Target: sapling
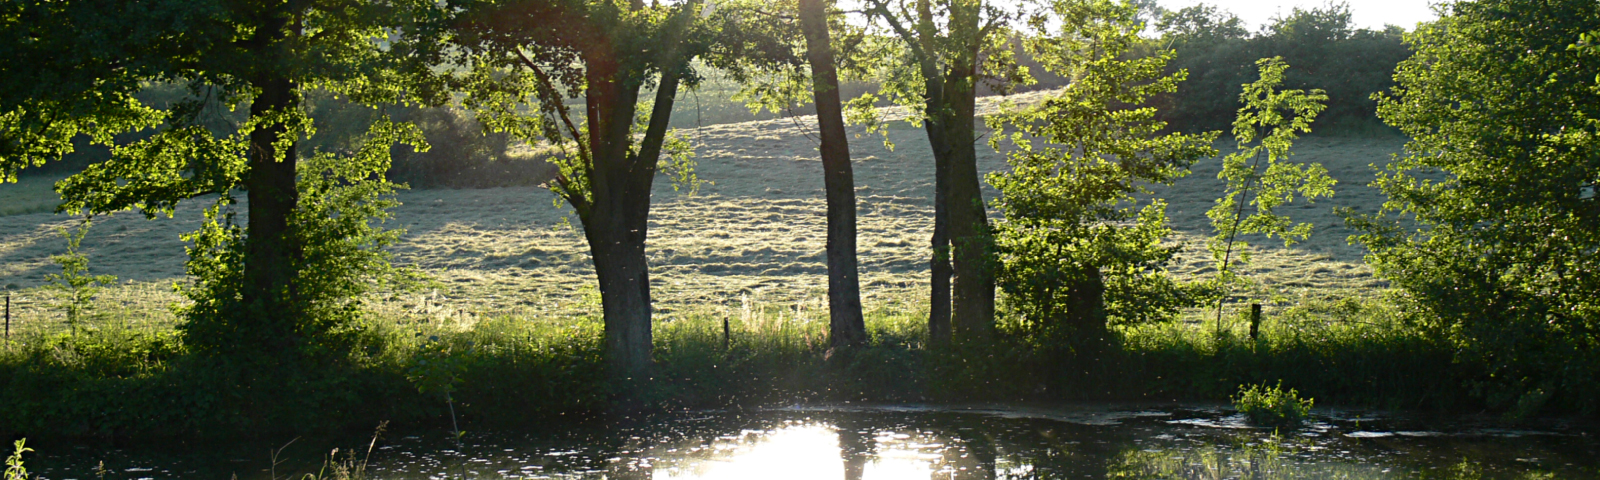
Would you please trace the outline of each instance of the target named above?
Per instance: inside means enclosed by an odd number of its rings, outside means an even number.
[[[1243,105],[1232,127],[1240,150],[1226,157],[1218,177],[1226,182],[1224,194],[1207,213],[1216,232],[1207,245],[1219,266],[1218,284],[1223,290],[1217,301],[1217,335],[1221,335],[1222,306],[1227,297],[1226,286],[1240,279],[1230,268],[1236,243],[1240,246],[1240,261],[1248,261],[1243,242],[1237,242],[1237,235],[1257,233],[1282,239],[1286,247],[1309,237],[1313,226],[1309,223],[1294,224],[1287,216],[1275,213],[1273,209],[1293,201],[1297,194],[1309,201],[1324,196],[1332,196],[1335,182],[1321,164],[1295,164],[1287,162],[1293,142],[1300,133],[1309,133],[1311,123],[1326,106],[1327,96],[1320,90],[1278,90],[1288,66],[1278,57],[1259,59],[1260,79],[1245,86],[1240,96]],[[1245,215],[1246,205],[1253,207],[1253,211]]]
[[[54,290],[61,306],[65,309],[69,331],[75,335],[79,321],[93,315],[94,300],[103,286],[114,284],[118,278],[113,275],[88,275],[88,257],[79,251],[81,242],[92,225],[92,217],[86,216],[78,227],[74,229],[59,227],[58,231],[67,241],[67,254],[51,256],[52,261],[61,266],[62,272],[58,274],[51,274],[46,277],[50,288]]]

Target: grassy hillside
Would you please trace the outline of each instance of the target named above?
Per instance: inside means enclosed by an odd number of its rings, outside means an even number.
[[[734,310],[748,303],[791,305],[795,317],[825,319],[824,208],[821,172],[811,118],[779,119],[686,128],[697,149],[701,186],[696,196],[674,191],[664,178],[657,183],[649,252],[654,296],[664,319],[691,305]],[[450,317],[469,324],[489,315],[550,319],[596,309],[593,273],[578,222],[554,204],[551,193],[532,187],[466,190],[414,190],[402,192],[394,224],[408,232],[396,250],[398,263],[418,266],[439,281],[432,291],[399,295],[375,302],[382,313],[404,318]],[[931,225],[932,161],[922,130],[901,122],[890,128],[891,151],[875,136],[859,136],[852,141],[860,208],[860,250],[864,299],[868,309],[920,310],[924,300]],[[1361,250],[1345,243],[1346,232],[1331,210],[1338,205],[1374,209],[1382,197],[1365,185],[1373,175],[1369,164],[1383,163],[1402,146],[1399,138],[1306,138],[1298,144],[1296,160],[1323,163],[1339,181],[1334,199],[1290,210],[1294,218],[1318,225],[1311,241],[1285,250],[1279,243],[1259,242],[1249,274],[1262,282],[1255,298],[1281,297],[1268,311],[1308,298],[1367,295],[1382,285],[1361,262]],[[175,217],[148,220],[133,211],[100,218],[84,243],[94,273],[119,275],[123,284],[102,294],[101,309],[110,317],[154,328],[167,328],[173,318],[166,305],[179,300],[170,287],[183,276],[184,247],[178,235],[196,229],[206,202],[198,199],[179,209]],[[34,176],[0,187],[5,210],[0,222],[0,284],[15,295],[19,330],[57,329],[62,317],[40,290],[46,274],[58,271],[49,256],[64,252],[65,242],[54,231],[76,219],[47,213],[56,201],[47,187],[55,178]],[[1205,213],[1222,188],[1215,178],[1220,158],[1197,164],[1194,174],[1159,194],[1171,202],[1169,213],[1187,250],[1174,271],[1191,278],[1215,274],[1200,241],[1210,229]],[[1003,168],[1003,156],[980,144],[980,169]],[[1027,103],[1040,94],[1027,94],[1014,99]]]

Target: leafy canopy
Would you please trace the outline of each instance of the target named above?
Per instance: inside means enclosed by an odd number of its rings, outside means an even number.
[[[665,79],[692,88],[700,80],[689,61],[700,56],[722,56],[749,44],[723,41],[724,34],[737,34],[737,25],[726,11],[709,2],[693,1],[667,5],[611,0],[576,0],[542,1],[511,0],[462,2],[468,12],[457,25],[455,43],[461,46],[459,62],[467,68],[456,80],[464,106],[476,112],[478,120],[490,131],[507,133],[525,142],[554,146],[560,153],[552,160],[561,171],[549,188],[585,217],[608,183],[596,180],[637,167],[663,171],[674,180],[674,187],[697,188],[691,146],[665,126],[671,108],[655,108],[662,98],[641,101],[638,93],[658,88]],[[567,103],[572,98],[586,99],[580,112]],[[655,157],[665,152],[667,163],[658,166]],[[632,134],[619,136],[618,129]]]
[[[1249,261],[1243,250],[1249,245],[1236,239],[1239,234],[1262,234],[1269,238],[1278,237],[1287,246],[1309,237],[1313,226],[1308,223],[1294,223],[1289,217],[1277,213],[1276,209],[1293,201],[1297,195],[1309,201],[1333,194],[1334,181],[1321,164],[1301,164],[1288,162],[1293,142],[1300,133],[1310,133],[1310,124],[1325,107],[1326,96],[1319,90],[1279,89],[1288,66],[1279,58],[1259,59],[1260,79],[1244,86],[1239,98],[1243,104],[1233,126],[1233,132],[1238,143],[1238,151],[1227,156],[1217,177],[1226,183],[1223,195],[1207,213],[1216,232],[1207,245],[1218,264],[1225,282],[1238,277],[1227,267],[1234,251],[1239,249],[1241,261]]]
[[[1063,311],[1077,287],[1105,278],[1105,309],[1112,322],[1129,323],[1163,320],[1192,302],[1191,292],[1166,273],[1166,266],[1177,250],[1162,243],[1170,234],[1163,201],[1141,201],[1135,196],[1152,194],[1148,184],[1169,184],[1187,174],[1194,161],[1217,154],[1211,144],[1218,132],[1197,134],[1165,133],[1166,123],[1156,119],[1156,108],[1144,105],[1152,96],[1173,91],[1184,75],[1162,73],[1173,52],[1141,57],[1127,55],[1138,44],[1141,27],[1129,6],[1104,0],[1061,0],[1052,4],[1060,30],[1029,39],[1025,46],[1048,70],[1076,79],[1070,87],[1039,104],[986,119],[991,128],[1011,133],[990,138],[996,148],[1004,138],[1016,147],[1006,156],[1013,169],[990,174],[987,180],[1001,192],[995,204],[1005,219],[994,225],[1002,266],[999,282],[1012,308],[1020,309],[1032,329],[1049,330],[1053,318],[1072,313]]]
[[[1377,97],[1381,119],[1405,132],[1412,140],[1373,184],[1389,197],[1381,211],[1366,216],[1347,212],[1347,222],[1363,233],[1352,238],[1370,249],[1369,262],[1421,310],[1418,323],[1457,342],[1460,360],[1486,363],[1488,378],[1477,387],[1492,404],[1528,414],[1552,398],[1564,397],[1569,406],[1596,408],[1593,374],[1600,366],[1600,336],[1600,202],[1595,193],[1600,176],[1600,54],[1588,48],[1570,48],[1583,34],[1600,29],[1600,5],[1588,0],[1482,0],[1451,4],[1449,14],[1406,37],[1417,53],[1396,70],[1397,87]]]

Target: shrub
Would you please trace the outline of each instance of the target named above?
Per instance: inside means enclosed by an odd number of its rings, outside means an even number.
[[[1234,407],[1247,416],[1250,422],[1257,425],[1277,427],[1298,427],[1308,416],[1313,404],[1313,398],[1300,399],[1295,389],[1283,390],[1279,381],[1276,385],[1269,387],[1264,384],[1258,385],[1241,385],[1238,396],[1231,397]]]

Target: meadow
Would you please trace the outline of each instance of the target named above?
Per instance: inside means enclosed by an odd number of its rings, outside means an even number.
[[[746,303],[786,306],[808,320],[825,320],[824,209],[821,168],[815,154],[814,120],[800,117],[679,128],[696,146],[698,191],[677,190],[664,178],[657,180],[649,244],[653,296],[663,321],[671,321],[675,311],[710,307],[732,309]],[[370,303],[381,315],[403,318],[453,317],[459,321],[506,316],[533,321],[582,314],[594,293],[594,276],[578,221],[547,190],[530,185],[488,189],[418,189],[401,191],[391,226],[407,232],[394,252],[396,264],[416,267],[436,281],[424,291],[402,292]],[[1363,250],[1346,242],[1349,232],[1332,209],[1344,206],[1367,212],[1381,204],[1382,194],[1367,186],[1375,168],[1403,147],[1401,137],[1305,137],[1296,145],[1295,161],[1323,163],[1338,182],[1333,199],[1293,205],[1290,217],[1317,225],[1311,240],[1286,248],[1276,241],[1252,238],[1254,259],[1244,270],[1259,286],[1239,299],[1266,303],[1269,315],[1308,299],[1360,298],[1376,294],[1384,285],[1362,261]],[[924,309],[931,225],[932,165],[923,131],[905,122],[893,122],[887,134],[892,150],[876,135],[858,131],[852,142],[856,173],[863,294],[868,309]],[[183,280],[184,244],[178,237],[197,228],[209,199],[200,198],[181,206],[173,217],[149,219],[134,211],[97,218],[83,245],[92,273],[117,275],[121,283],[100,295],[100,312],[140,328],[169,329],[174,319],[167,306],[180,300],[170,286]],[[14,332],[48,332],[60,330],[64,317],[44,289],[46,275],[60,270],[49,258],[65,252],[65,242],[55,229],[76,224],[77,218],[49,212],[56,202],[49,187],[58,177],[38,174],[0,187],[0,196],[14,213],[0,216],[0,279],[13,300]],[[1167,199],[1175,238],[1185,250],[1171,269],[1178,277],[1193,280],[1216,274],[1202,243],[1212,230],[1204,213],[1221,192],[1220,157],[1195,164],[1192,174],[1171,187],[1155,186],[1157,196]],[[987,172],[1005,167],[1002,154],[980,146],[980,168]],[[1043,94],[1033,92],[1009,99],[1023,104]],[[1233,150],[1230,140],[1217,143],[1223,155]],[[990,97],[984,107],[993,112],[1000,97]]]
[[[648,252],[656,317],[656,356],[660,377],[645,399],[658,406],[684,408],[813,401],[1225,400],[1241,384],[1281,380],[1324,402],[1403,408],[1459,407],[1466,400],[1447,345],[1406,326],[1392,306],[1376,299],[1386,288],[1349,244],[1334,207],[1375,208],[1383,197],[1366,185],[1374,168],[1403,146],[1401,137],[1307,137],[1297,144],[1295,160],[1322,163],[1339,182],[1333,199],[1295,207],[1291,217],[1317,225],[1314,237],[1294,246],[1255,241],[1252,260],[1243,270],[1255,286],[1235,291],[1225,317],[1227,331],[1216,335],[1212,308],[1192,308],[1170,323],[1120,328],[1121,348],[1087,357],[1051,346],[931,348],[924,344],[933,167],[922,130],[897,120],[884,138],[859,132],[852,143],[858,193],[861,280],[871,346],[840,356],[828,349],[822,180],[812,120],[801,117],[696,126],[681,130],[696,146],[699,191],[676,190],[663,177],[656,187]],[[184,300],[172,287],[183,280],[184,246],[178,236],[197,228],[208,199],[191,200],[169,219],[124,212],[96,219],[80,251],[90,259],[90,274],[116,274],[119,283],[99,294],[96,313],[77,334],[68,333],[63,310],[44,285],[66,243],[56,230],[78,219],[40,211],[0,216],[0,274],[13,301],[11,335],[0,349],[0,378],[10,377],[7,397],[39,406],[0,415],[0,427],[73,435],[261,429],[263,419],[285,414],[304,425],[363,427],[380,420],[440,421],[446,403],[415,388],[417,367],[425,360],[446,359],[463,421],[503,422],[601,410],[619,386],[603,375],[599,297],[580,224],[541,187],[527,187],[404,190],[389,226],[407,232],[393,249],[395,264],[417,268],[431,279],[423,288],[366,298],[369,314],[349,369],[321,373],[342,389],[317,393],[241,417],[219,412],[203,417],[207,388],[184,373],[172,306]],[[1217,273],[1202,243],[1211,230],[1204,212],[1219,193],[1219,157],[1196,164],[1192,175],[1155,193],[1166,200],[1182,253],[1171,269],[1184,280],[1203,280]],[[47,176],[27,176],[21,183],[1,186],[0,195],[48,203]],[[1242,313],[1252,301],[1264,304],[1263,338],[1249,341]],[[980,169],[1004,169],[1003,155],[980,146]],[[987,98],[983,111],[994,112],[1000,98]],[[1042,92],[1011,97],[1028,103]]]

